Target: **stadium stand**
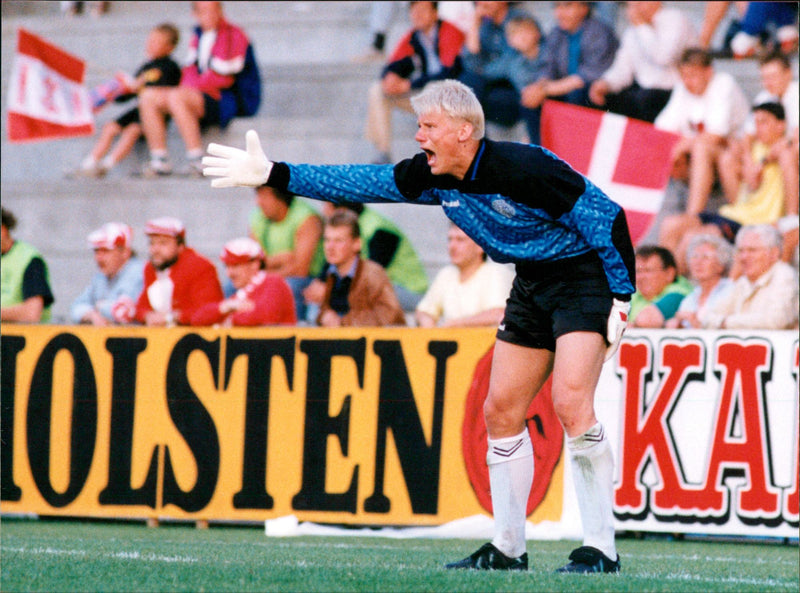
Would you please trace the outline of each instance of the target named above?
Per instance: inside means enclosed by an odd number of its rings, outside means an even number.
[[[230,238],[244,233],[253,201],[251,190],[212,190],[206,180],[176,177],[152,180],[133,178],[130,173],[147,157],[144,144],[140,142],[134,154],[115,172],[102,180],[65,179],[65,172],[76,167],[95,137],[11,145],[7,139],[7,92],[18,27],[23,27],[87,61],[86,85],[90,87],[107,79],[117,69],[133,71],[143,58],[138,52],[121,48],[139,48],[154,22],[171,21],[180,28],[183,37],[174,55],[180,60],[185,56],[192,18],[184,3],[118,1],[103,19],[84,17],[68,19],[59,13],[58,2],[2,2],[2,98],[0,200],[20,217],[18,237],[35,241],[49,261],[56,300],[53,309],[54,321],[66,321],[69,305],[87,282],[92,269],[85,246],[85,234],[108,220],[128,220],[135,230],[134,248],[145,254],[144,221],[155,216],[176,216],[185,221],[192,246],[212,259]],[[255,46],[263,83],[262,105],[255,117],[233,121],[225,131],[210,130],[205,139],[242,146],[245,130],[257,129],[271,159],[317,163],[368,162],[373,154],[363,135],[367,90],[380,71],[379,64],[358,64],[351,61],[368,43],[368,2],[292,2],[230,2],[225,11],[232,22],[244,24]],[[446,237],[447,221],[439,209],[425,210],[425,225],[419,225],[420,212],[407,205],[377,205],[377,209],[393,219],[408,234],[423,259],[430,278],[447,262]],[[751,100],[759,89],[757,62],[717,60],[716,66],[735,75]],[[413,139],[416,125],[412,114],[396,113],[393,155],[411,155],[418,149]],[[550,3],[522,2],[522,7],[535,15],[547,32],[553,23]],[[666,2],[683,8],[698,27],[703,15],[704,2]],[[392,25],[386,44],[391,47],[409,26],[406,14]],[[171,152],[182,155],[180,139],[173,129],[168,140]],[[116,114],[113,105],[97,115],[98,127]]]

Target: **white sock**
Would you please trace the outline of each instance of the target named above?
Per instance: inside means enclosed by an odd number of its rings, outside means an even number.
[[[585,433],[576,437],[567,438],[567,447],[570,453],[572,472],[584,533],[583,545],[599,549],[611,560],[617,560],[613,510],[613,455],[602,425],[598,423]]]
[[[115,166],[116,162],[112,156],[110,155],[109,155],[102,159],[101,164],[103,168],[107,171],[112,169]]]
[[[89,170],[94,169],[97,164],[97,162],[90,153],[82,160],[81,165],[81,169],[85,170]]]
[[[202,148],[198,149],[187,150],[186,157],[189,161],[201,159],[204,153]]]
[[[168,154],[166,150],[162,150],[158,149],[159,150],[151,150],[151,160],[156,161],[164,161],[168,159]]]
[[[487,461],[489,472],[495,528],[495,536],[491,543],[508,557],[517,558],[526,552],[525,530],[526,522],[526,510],[533,479],[533,448],[527,429],[522,433],[512,437],[497,439],[488,439]]]

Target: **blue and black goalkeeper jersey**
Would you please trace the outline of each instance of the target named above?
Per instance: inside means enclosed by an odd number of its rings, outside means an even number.
[[[493,260],[503,263],[550,262],[583,254],[593,250],[600,256],[612,293],[627,300],[635,290],[634,253],[623,209],[597,187],[550,151],[539,146],[483,140],[466,176],[462,181],[450,175],[435,175],[431,173],[425,153],[420,153],[395,165],[302,165],[275,163],[268,183],[295,194],[328,201],[399,202],[441,206],[447,217],[483,248]]]

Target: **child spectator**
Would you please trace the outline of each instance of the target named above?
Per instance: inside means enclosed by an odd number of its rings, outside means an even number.
[[[145,87],[174,87],[179,84],[181,76],[180,68],[171,56],[179,40],[179,32],[172,24],[163,23],[151,30],[146,41],[145,50],[149,60],[138,69],[128,91],[114,99],[117,103],[132,100]],[[128,156],[142,133],[138,106],[127,111],[113,121],[109,121],[103,126],[100,136],[91,152],[82,161],[78,173],[83,176],[97,178],[105,176],[114,166]],[[112,144],[118,135],[119,139],[112,151]]]
[[[192,316],[191,324],[197,326],[217,324],[225,326],[255,326],[285,324],[295,324],[297,320],[291,291],[285,280],[279,275],[265,272],[265,255],[260,245],[251,238],[243,237],[226,242],[220,257],[226,268],[226,272],[236,290],[233,296],[215,303],[207,303],[196,310]]]
[[[172,168],[167,151],[165,115],[171,115],[185,144],[189,173],[202,174],[200,160],[203,153],[201,128],[214,125],[224,126],[238,113],[237,98],[231,91],[236,90],[237,76],[252,69],[248,67],[248,57],[252,57],[252,50],[245,32],[225,20],[221,2],[200,1],[192,3],[192,9],[198,24],[190,41],[188,65],[183,68],[180,84],[177,88],[147,87],[140,94],[140,110],[143,129],[151,155],[150,163],[145,172],[146,176],[171,174]]]

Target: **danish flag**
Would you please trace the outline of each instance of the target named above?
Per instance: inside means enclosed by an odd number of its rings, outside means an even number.
[[[9,140],[14,143],[90,135],[94,133],[94,122],[87,90],[83,84],[85,65],[83,61],[24,29],[18,29],[17,50],[13,62],[8,94],[8,130]]]
[[[634,245],[647,233],[661,207],[671,168],[671,151],[680,136],[656,128],[650,123],[592,109],[548,100],[542,107],[541,126],[542,144],[587,177],[625,210],[632,241]]]

